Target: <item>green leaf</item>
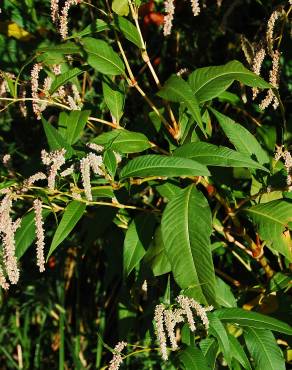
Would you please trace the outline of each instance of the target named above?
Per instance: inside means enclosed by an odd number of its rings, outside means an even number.
[[[166,253],[171,265],[174,278],[179,286],[183,289],[192,288],[196,299],[204,303],[208,302],[212,303],[216,301],[215,286],[215,276],[210,244],[210,236],[212,231],[211,212],[207,201],[201,192],[199,192],[193,184],[185,189],[168,203],[162,217],[162,234]]]
[[[117,166],[117,162],[116,157],[113,151],[109,149],[105,151],[103,155],[103,162],[108,172],[113,179],[114,177],[116,172]]]
[[[282,199],[256,205],[250,208],[244,209],[257,225],[260,236],[263,240],[267,242],[267,246],[272,250],[274,250],[282,254],[292,262],[292,252],[291,248],[292,242],[289,232],[284,233],[288,228],[288,224],[292,219],[292,201]]]
[[[269,163],[269,159],[268,155],[261,146],[254,136],[245,128],[228,117],[211,108],[209,108],[215,116],[224,132],[231,142],[235,147],[237,151],[250,156],[255,156],[260,164]]]
[[[151,240],[156,222],[155,218],[151,213],[146,215],[140,215],[136,217],[131,223],[128,229],[126,234],[124,243],[123,260],[123,266],[125,275],[128,276],[135,267],[139,264],[141,260],[144,256],[149,245]]]
[[[91,141],[94,143],[105,146],[115,151],[122,153],[132,153],[141,152],[151,147],[150,143],[145,135],[141,133],[129,131],[124,129],[115,129],[115,130],[103,133]]]
[[[88,58],[87,60],[89,65],[98,71],[104,74],[111,75],[124,75],[125,69],[124,65],[121,59],[117,53],[105,41],[87,37],[82,40],[83,45],[85,50],[88,54]]]
[[[229,285],[225,283],[221,278],[216,277],[216,299],[219,304],[224,307],[236,307],[237,305],[236,300],[233,294]]]
[[[283,333],[288,335],[292,335],[292,328],[286,323],[276,319],[256,312],[248,311],[244,310],[240,308],[223,308],[225,309],[220,309],[215,312],[217,316],[222,322],[226,322],[235,323],[243,327],[248,327],[252,328],[265,329]]]
[[[155,233],[154,239],[152,243],[148,249],[144,259],[144,262],[148,265],[149,265],[153,272],[154,276],[159,276],[167,273],[171,271],[171,267],[166,254],[165,252],[165,248],[162,237],[161,227],[158,227]]]
[[[48,47],[44,47],[38,48],[38,52],[47,52],[52,53],[50,52],[58,53],[62,55],[78,53],[82,52],[81,51],[81,47],[74,42],[71,41],[60,44],[56,45],[52,45]]]
[[[225,328],[220,320],[214,314],[210,314],[208,315],[210,327],[209,328],[209,333],[215,337],[218,340],[219,346],[223,354],[226,361],[229,365],[230,367],[231,363],[231,349],[229,339]]]
[[[106,30],[110,30],[110,28],[108,24],[104,21],[101,19],[96,19],[95,22],[89,25],[82,30],[82,31],[74,33],[72,36],[68,37],[68,39],[73,38],[78,38],[86,36],[94,33],[98,33]]]
[[[180,157],[189,158],[206,165],[228,167],[243,167],[259,169],[269,172],[266,168],[261,165],[253,160],[247,155],[228,148],[222,146],[218,146],[204,142],[194,142],[192,143],[188,143],[178,148],[173,154]]]
[[[255,362],[255,370],[276,370],[286,370],[285,361],[283,355],[271,331],[267,330],[251,328],[246,328],[244,335],[246,344],[249,351]]]
[[[50,248],[47,258],[47,260],[55,250],[65,239],[68,236],[82,216],[86,208],[86,204],[74,200],[68,204],[65,210],[61,220],[55,232]]]
[[[239,81],[248,86],[263,88],[271,88],[271,85],[265,81],[259,76],[245,68],[240,62],[234,60],[225,65],[200,68],[194,71],[189,77],[189,83],[196,97],[200,103],[210,100],[218,96],[230,86],[235,80]]]
[[[250,363],[246,354],[243,349],[243,348],[241,344],[233,335],[229,334],[228,336],[230,345],[231,347],[231,352],[234,358],[242,365],[245,370],[252,370]]]
[[[208,176],[209,172],[206,166],[203,165],[189,159],[184,159],[177,157],[170,157],[162,155],[145,155],[136,158],[130,161],[122,170],[120,174],[121,178],[137,177],[156,176],[176,177],[183,176]]]
[[[82,134],[90,113],[89,109],[85,111],[70,111],[70,113],[62,112],[59,117],[58,130],[66,140],[70,144],[74,144],[78,141]]]
[[[74,151],[71,146],[65,139],[58,131],[56,128],[49,123],[42,117],[42,121],[44,129],[50,149],[51,150],[55,150],[62,149],[62,148],[66,149],[66,158],[70,158],[73,155]]]
[[[124,102],[124,96],[120,91],[112,89],[107,83],[103,82],[102,84],[104,100],[113,117],[114,117],[117,122],[119,122],[123,114]]]
[[[200,341],[200,345],[199,343],[202,352],[208,363],[211,369],[214,370],[215,368],[216,360],[218,352],[218,343],[216,339],[212,337],[208,337]]]
[[[81,69],[77,68],[74,68],[70,70],[55,77],[50,88],[49,93],[52,94],[56,91],[57,91],[59,87],[64,85],[71,80],[81,74],[85,72],[86,70],[85,68]]]
[[[108,198],[113,199],[115,195],[114,194],[113,190],[111,186],[99,186],[101,187],[96,187],[92,188],[92,194],[93,198]]]
[[[212,369],[208,366],[208,364],[201,350],[196,347],[190,346],[183,350],[180,355],[179,358],[182,363],[183,367],[183,369],[188,370],[208,370]]]
[[[114,23],[116,26],[122,33],[126,39],[134,44],[139,48],[142,48],[141,39],[139,35],[138,31],[134,24],[133,25],[130,21],[123,17],[117,16],[119,17],[115,17]]]
[[[160,185],[156,186],[155,187],[155,188],[162,197],[167,198],[167,200],[170,200],[178,195],[181,191],[180,185],[179,182],[175,183],[174,182],[173,180],[169,180]]]
[[[187,82],[180,77],[176,75],[172,75],[166,82],[160,91],[159,90],[158,96],[159,96],[166,100],[185,104],[203,132],[205,133],[202,122],[199,105],[197,100],[193,93],[191,88]]]
[[[15,252],[17,259],[20,259],[33,242],[36,237],[35,232],[35,212],[31,211],[33,212],[30,212],[22,218],[20,227],[17,230],[15,234]],[[51,211],[47,209],[43,209],[42,211],[42,215],[44,220],[49,215]]]
[[[112,10],[117,14],[121,16],[127,16],[129,13],[129,9],[128,0],[113,0],[112,6]]]

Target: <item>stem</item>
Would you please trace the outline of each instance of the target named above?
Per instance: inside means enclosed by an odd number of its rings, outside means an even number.
[[[40,102],[44,102],[48,104],[49,105],[54,105],[63,108],[67,110],[71,110],[71,108],[63,104],[50,100],[43,99],[27,98],[0,98],[0,101],[9,101],[13,103],[20,102],[31,101]]]
[[[161,89],[161,84],[158,76],[151,62],[151,60],[148,54],[146,46],[141,30],[138,19],[138,9],[134,7],[131,0],[128,0],[129,5],[131,10],[132,16],[139,34],[141,43],[141,52],[142,58],[148,67],[158,88]],[[178,137],[179,133],[179,128],[172,110],[168,102],[165,102],[166,107],[168,111],[170,118],[173,124],[175,138]]]

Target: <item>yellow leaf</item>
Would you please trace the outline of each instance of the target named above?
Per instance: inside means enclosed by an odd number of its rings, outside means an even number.
[[[9,21],[5,21],[7,22],[0,22],[0,31],[9,37],[13,37],[19,40],[24,41],[29,41],[33,36],[28,32],[17,24],[17,23]]]

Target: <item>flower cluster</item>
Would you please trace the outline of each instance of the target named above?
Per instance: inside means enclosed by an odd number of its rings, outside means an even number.
[[[37,199],[35,199],[33,203],[33,206],[35,214],[35,221],[36,231],[37,243],[36,241],[37,247],[37,264],[39,268],[40,273],[41,272],[45,271],[45,267],[44,248],[45,247],[44,240],[44,230],[43,226],[42,209],[42,204],[41,200]]]
[[[86,157],[81,159],[80,163],[80,167],[82,179],[83,186],[87,200],[92,201],[91,185],[90,180],[90,169],[92,169],[93,173],[102,176],[105,174],[102,168],[103,161],[102,156],[94,154],[93,152],[90,152]]]
[[[48,184],[49,189],[54,190],[55,186],[55,181],[58,171],[65,162],[65,156],[66,152],[65,148],[60,150],[56,150],[48,153],[46,150],[42,150],[41,154],[42,162],[49,167]]]
[[[187,322],[189,327],[193,333],[196,329],[195,318],[199,318],[207,331],[209,327],[209,321],[207,316],[207,312],[213,310],[212,306],[205,307],[201,306],[198,302],[191,298],[181,295],[176,299],[180,307],[172,309],[168,309],[162,304],[156,305],[154,319],[156,326],[156,331],[158,340],[160,345],[160,349],[163,360],[168,360],[167,343],[167,337],[171,345],[172,350],[176,350],[178,348],[175,329],[176,325],[183,322]]]
[[[281,157],[284,161],[284,165],[286,170],[287,176],[287,184],[289,188],[290,191],[292,191],[292,157],[289,151],[285,150],[283,150],[283,146],[278,146],[275,155],[275,160],[277,161],[281,159]]]
[[[33,110],[38,120],[41,118],[41,114],[47,107],[50,102],[51,98],[56,98],[64,104],[71,110],[81,110],[83,104],[81,99],[80,94],[76,85],[69,82],[65,85],[59,87],[56,92],[51,93],[50,91],[53,81],[52,77],[48,76],[44,79],[42,88],[40,88],[39,83],[39,77],[40,73],[43,68],[42,63],[35,63],[31,71],[31,93],[33,101],[32,104]],[[56,77],[61,74],[61,65],[52,65],[52,71]],[[26,109],[22,101],[21,110],[25,116],[26,114]],[[25,99],[26,92],[23,88],[21,98]]]
[[[123,361],[123,359],[121,355],[121,353],[123,350],[127,345],[127,343],[122,341],[122,342],[117,343],[117,344],[114,349],[114,355],[109,365],[109,370],[118,370]]]
[[[278,18],[282,16],[283,12],[278,10],[273,12],[269,19],[267,24],[266,39],[266,45],[252,45],[246,38],[242,37],[241,42],[242,49],[248,63],[255,74],[260,75],[262,65],[267,54],[268,53],[272,60],[272,67],[269,73],[269,82],[276,90],[279,86],[280,64],[280,54],[279,50],[274,50],[274,32],[275,24]],[[269,89],[266,95],[263,99],[259,105],[260,109],[264,110],[272,103],[275,110],[279,105],[279,101],[272,89]],[[259,92],[259,88],[252,88],[253,98],[254,100],[256,98]],[[259,50],[255,52],[256,47]]]
[[[174,16],[175,11],[174,0],[166,0],[164,3],[164,7],[166,15],[164,17],[164,26],[163,30],[164,36],[167,36],[171,34]],[[199,15],[200,11],[200,9],[199,0],[190,0],[193,14],[195,16]]]
[[[52,20],[57,26],[59,30],[60,34],[63,39],[66,39],[68,35],[68,17],[69,11],[71,7],[76,5],[81,1],[79,0],[66,0],[63,6],[60,10],[59,4],[59,0],[51,0],[51,16]]]
[[[19,220],[13,221],[10,214],[12,207],[12,194],[8,189],[7,192],[2,200],[0,204],[0,234],[4,248],[4,263],[8,277],[8,278],[12,285],[17,283],[19,279],[19,270],[17,264],[17,259],[15,255],[15,233],[20,224]],[[5,289],[7,289],[9,285],[4,278],[3,271],[2,271],[2,277],[0,278],[1,286]]]

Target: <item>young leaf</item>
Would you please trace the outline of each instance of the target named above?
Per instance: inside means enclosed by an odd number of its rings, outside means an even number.
[[[282,254],[292,263],[292,252],[291,248],[292,242],[289,231],[285,233],[288,228],[288,224],[292,219],[292,202],[288,200],[275,200],[267,203],[259,204],[250,208],[244,209],[258,226],[258,230],[261,238],[267,242],[267,246],[272,250],[274,250]]]
[[[180,355],[179,358],[182,363],[183,367],[183,369],[188,370],[209,370],[211,369],[208,365],[207,361],[202,352],[199,348],[191,346],[190,346],[183,350]]]
[[[246,328],[244,335],[246,344],[249,351],[255,362],[255,370],[261,370],[263,369],[268,370],[286,370],[285,361],[283,355],[271,331],[267,330],[251,328]]]
[[[199,192],[193,184],[185,189],[168,203],[162,217],[162,235],[166,253],[171,265],[174,278],[181,289],[192,288],[196,295],[199,301],[212,303],[216,301],[215,286],[215,276],[210,244],[210,236],[212,231],[211,216],[211,212],[207,201],[201,192]]]
[[[213,108],[209,108],[215,116],[224,132],[231,142],[235,147],[237,151],[250,156],[255,156],[261,165],[262,164],[269,163],[269,158],[267,154],[261,146],[253,135],[245,128],[228,117],[220,113]]]
[[[160,176],[172,177],[187,176],[208,176],[209,174],[207,167],[194,161],[189,159],[185,159],[177,157],[170,157],[162,155],[145,155],[136,158],[130,161],[121,171],[120,176],[122,179],[132,177]]]
[[[20,259],[33,242],[36,237],[35,232],[35,213],[32,211],[23,217],[21,221],[21,225],[17,230],[15,234],[15,252],[17,259]],[[51,211],[47,209],[43,209],[42,212],[43,219],[44,219],[49,215]]]
[[[103,94],[105,102],[112,115],[115,119],[118,123],[123,114],[124,100],[124,96],[122,93],[117,90],[113,90],[107,83],[103,82],[102,86],[103,90]]]
[[[88,64],[98,71],[104,74],[111,75],[124,75],[125,67],[121,59],[117,53],[105,41],[87,37],[82,40],[83,45],[85,50],[88,54]]]
[[[132,153],[141,152],[151,147],[149,141],[145,135],[141,133],[129,131],[124,129],[116,129],[116,130],[105,132],[98,136],[91,141],[97,144],[105,146],[106,148],[114,150],[121,153]]]
[[[187,107],[203,132],[205,132],[203,126],[198,102],[189,84],[180,77],[176,75],[172,75],[166,82],[160,91],[159,90],[158,96],[159,96],[166,100],[180,103],[184,103]]]
[[[206,165],[228,167],[243,167],[259,169],[269,172],[266,168],[250,158],[250,156],[222,146],[218,146],[204,142],[194,142],[192,143],[188,143],[178,148],[173,154],[180,157],[189,158]]]
[[[47,258],[47,260],[50,256],[59,245],[70,233],[76,225],[79,220],[82,216],[86,208],[86,204],[78,201],[73,201],[68,204],[65,210],[61,220],[55,232],[50,248]]]
[[[189,83],[196,97],[200,103],[214,98],[218,96],[230,86],[233,82],[235,80],[239,81],[248,86],[263,88],[271,88],[271,85],[265,81],[259,76],[245,68],[240,62],[234,60],[222,66],[216,66],[200,68],[194,71],[189,77]]]
[[[123,260],[124,272],[127,277],[131,272],[139,263],[144,256],[149,245],[151,240],[156,222],[155,218],[151,213],[146,215],[140,215],[135,218],[131,223],[127,231],[125,238],[124,245]]]
[[[225,309],[220,309],[215,312],[217,316],[222,322],[226,322],[235,323],[241,326],[246,327],[262,329],[265,329],[282,333],[289,335],[292,335],[292,328],[286,323],[276,319],[256,312],[248,311],[244,310],[240,308],[223,308]]]

